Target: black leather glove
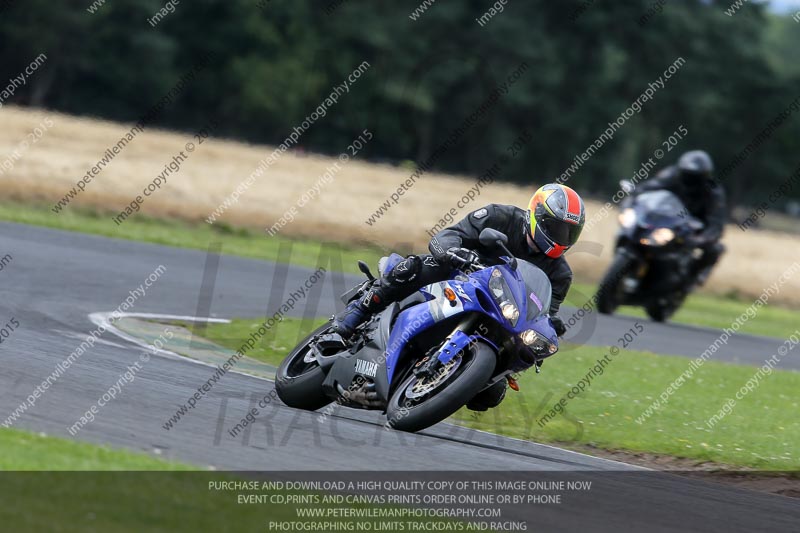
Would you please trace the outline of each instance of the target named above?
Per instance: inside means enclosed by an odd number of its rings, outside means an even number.
[[[477,253],[471,250],[464,248],[450,248],[448,251],[448,257],[452,266],[461,269],[465,268],[479,261],[479,257]]]
[[[559,316],[555,315],[550,317],[550,321],[558,337],[563,337],[567,330],[566,326],[562,319]]]

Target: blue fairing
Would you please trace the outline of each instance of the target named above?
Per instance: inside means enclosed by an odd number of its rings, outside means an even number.
[[[504,327],[508,333],[516,337],[523,332],[531,328],[557,346],[558,340],[543,304],[549,305],[551,288],[545,274],[529,263],[525,263],[516,272],[507,265],[486,268],[472,274],[463,281],[453,279],[430,285],[422,289],[428,301],[409,308],[399,314],[392,328],[386,354],[386,364],[388,379],[391,384],[401,355],[408,341],[441,321],[457,316],[478,313],[487,316]],[[489,281],[494,269],[500,269],[519,312],[519,318],[515,326],[504,318],[497,303],[489,289]],[[445,362],[477,337],[457,333],[438,353],[439,360]],[[455,293],[456,299],[452,304],[443,296],[448,287]],[[523,370],[533,364],[516,361],[513,370]],[[497,350],[496,342],[484,339]],[[541,293],[535,294],[539,288]]]
[[[419,304],[404,311],[398,316],[391,332],[389,342],[387,346],[387,352],[386,365],[389,383],[393,382],[392,381],[397,364],[399,356],[408,341],[423,331],[435,324],[427,304]]]
[[[549,316],[543,316],[536,319],[532,324],[531,328],[543,335],[552,343],[558,345],[558,337],[551,323]]]

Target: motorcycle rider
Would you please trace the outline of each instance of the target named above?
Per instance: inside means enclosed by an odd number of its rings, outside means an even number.
[[[552,183],[539,188],[531,199],[527,210],[508,205],[492,204],[472,212],[458,223],[437,233],[429,243],[430,254],[408,256],[384,276],[374,282],[362,297],[352,302],[334,318],[332,328],[344,338],[349,338],[357,327],[374,314],[383,310],[391,303],[402,300],[427,285],[451,279],[454,268],[463,268],[482,258],[497,259],[498,249],[484,247],[479,240],[480,232],[486,228],[496,229],[509,237],[508,247],[515,257],[528,261],[543,270],[550,280],[552,287],[552,302],[549,312],[552,325],[559,337],[565,333],[566,327],[557,314],[569,290],[572,280],[572,272],[563,255],[578,239],[585,223],[585,207],[579,195],[571,187]],[[503,381],[482,392],[466,405],[470,409],[480,411],[499,405],[505,394],[507,383]]]
[[[727,216],[727,205],[725,193],[720,184],[713,178],[714,164],[709,154],[701,150],[694,150],[685,153],[680,157],[677,164],[664,168],[652,179],[636,187],[636,194],[649,191],[666,190],[676,195],[684,204],[690,215],[704,222],[704,228],[699,234],[693,237],[690,243],[693,247],[702,250],[702,256],[694,263],[691,278],[696,285],[703,285],[726,249],[720,241]]]

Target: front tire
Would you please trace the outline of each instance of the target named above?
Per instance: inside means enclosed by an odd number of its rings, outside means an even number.
[[[658,304],[651,304],[644,307],[647,314],[653,321],[658,323],[662,323],[669,319],[672,315],[674,311]]]
[[[635,265],[635,259],[625,254],[617,254],[611,266],[604,277],[599,286],[597,294],[597,310],[602,314],[610,315],[614,313],[620,304],[619,299],[622,280],[632,269]]]
[[[450,375],[444,376],[441,383],[421,398],[411,398],[417,394],[414,390],[421,385],[415,376],[411,375],[400,385],[390,399],[387,409],[388,426],[401,431],[414,432],[427,428],[445,419],[457,411],[473,398],[487,383],[491,377],[496,365],[496,355],[493,349],[485,343],[478,341],[458,354],[454,360],[461,357],[460,362]]]
[[[307,361],[310,341],[316,336],[330,328],[330,321],[315,330],[305,339],[283,360],[276,373],[275,388],[278,396],[283,403],[290,407],[313,411],[318,410],[332,402],[323,392],[322,385],[325,379],[326,375],[316,361]]]
[[[672,300],[662,305],[657,302],[651,303],[645,306],[646,313],[653,321],[661,323],[665,322],[671,318],[677,310],[681,307],[687,296],[686,292],[674,295]]]

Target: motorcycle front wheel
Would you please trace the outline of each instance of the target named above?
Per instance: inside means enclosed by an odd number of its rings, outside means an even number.
[[[402,431],[413,432],[427,428],[445,419],[457,411],[474,397],[487,383],[491,377],[496,365],[496,355],[493,349],[485,343],[479,341],[472,344],[457,355],[432,376],[418,379],[414,374],[403,381],[391,397],[387,409],[388,426]]]
[[[687,295],[686,293],[678,293],[672,297],[672,300],[666,303],[653,302],[645,306],[646,313],[653,321],[662,323],[670,319],[673,315],[682,305]]]
[[[636,263],[635,259],[623,254],[617,254],[609,269],[600,284],[598,290],[596,298],[597,304],[597,310],[602,314],[613,314],[620,304],[620,299],[622,279],[633,269]]]

